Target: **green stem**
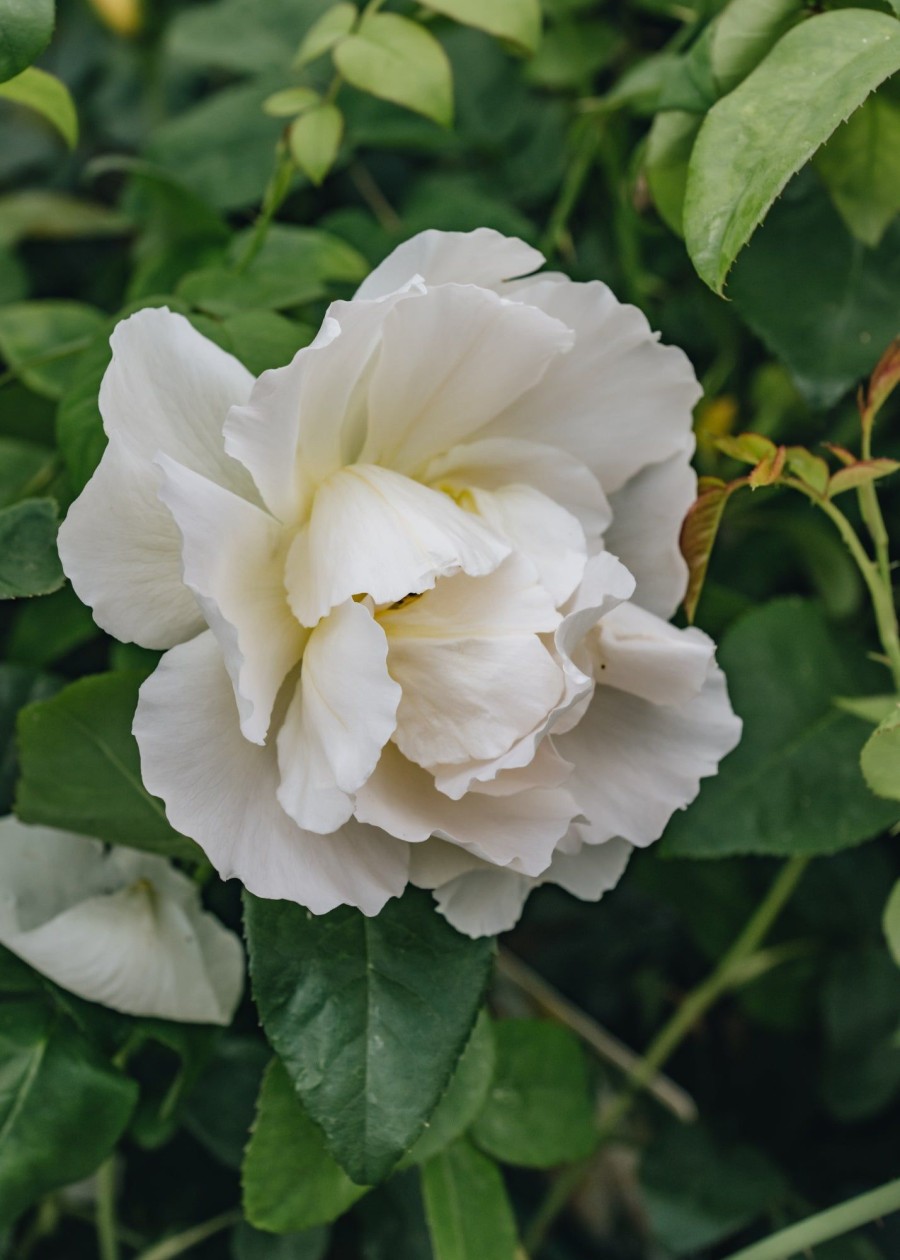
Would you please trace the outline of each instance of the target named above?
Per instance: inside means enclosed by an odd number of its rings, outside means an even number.
[[[547,228],[541,242],[541,250],[549,260],[556,252],[575,208],[594,161],[599,141],[599,128],[597,120],[586,117],[578,121],[572,159],[565,173],[558,198],[550,217]]]
[[[276,147],[276,161],[275,168],[265,191],[259,215],[256,220],[252,234],[243,253],[237,262],[235,270],[239,273],[244,272],[262,248],[274,217],[284,202],[290,190],[295,167],[284,139]]]
[[[809,1249],[900,1209],[900,1178],[788,1227],[760,1242],[733,1254],[727,1260],[784,1260],[802,1253],[809,1253]]]
[[[861,486],[858,493],[861,513],[875,548],[876,563],[883,585],[892,593],[892,582],[888,535],[877,492],[874,481]],[[861,457],[864,462],[872,458],[871,443],[872,423],[863,425],[861,448]]]
[[[111,1156],[100,1168],[97,1174],[96,1226],[99,1260],[119,1260],[119,1252],[115,1200],[116,1189],[115,1182],[115,1157]]]
[[[598,1144],[612,1139],[636,1097],[657,1075],[663,1065],[718,998],[729,989],[738,986],[746,976],[746,960],[756,951],[794,890],[810,859],[798,856],[785,863],[763,899],[739,935],[711,974],[686,997],[627,1077],[625,1088],[598,1126]],[[524,1241],[527,1254],[535,1256],[548,1231],[582,1181],[591,1161],[586,1160],[567,1169],[555,1180],[526,1233]]]
[[[239,1223],[243,1214],[238,1210],[231,1210],[217,1216],[161,1241],[140,1254],[135,1260],[173,1260],[221,1231]]]

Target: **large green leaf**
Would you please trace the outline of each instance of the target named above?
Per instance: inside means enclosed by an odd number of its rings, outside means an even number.
[[[586,1158],[596,1145],[593,1100],[589,1089],[585,1057],[578,1041],[567,1029],[555,1024],[534,1020],[507,1020],[495,1024],[497,1059],[495,1074],[485,1106],[472,1128],[472,1139],[491,1156],[505,1163],[533,1167],[549,1167]]]
[[[94,1171],[111,1150],[125,1128],[136,1101],[137,1085],[101,1058],[72,1022],[41,1001],[25,999],[0,1003],[0,1227],[8,1226],[21,1212],[50,1190],[85,1177]]]
[[[322,1127],[332,1154],[358,1184],[373,1184],[383,1179],[419,1136],[445,1088],[472,1029],[490,972],[494,949],[491,939],[471,940],[455,932],[436,912],[430,895],[411,887],[402,899],[390,901],[375,919],[346,906],[319,917],[292,903],[245,896],[245,919],[254,995],[267,1036],[284,1063],[310,1116]]]
[[[130,731],[142,673],[124,672],[82,678],[51,699],[32,704],[21,712],[18,725],[21,771],[15,811],[23,821],[97,837],[106,841],[174,856],[197,858],[198,852],[194,843],[174,831],[167,821],[162,803],[146,791],[141,781],[138,748]]]
[[[78,140],[78,119],[74,102],[68,89],[60,79],[35,67],[29,67],[14,78],[0,84],[0,97],[19,105],[23,105],[39,114],[59,132],[70,148],[74,148]]]
[[[55,0],[0,0],[0,83],[9,80],[34,62],[49,42],[52,35],[55,19]]]
[[[742,741],[721,765],[717,777],[705,780],[698,799],[684,812],[674,816],[661,843],[662,853],[675,856],[708,857],[750,853],[780,855],[831,853],[874,836],[896,820],[896,806],[870,794],[859,769],[859,751],[867,732],[866,724],[833,704],[834,696],[878,691],[882,672],[865,660],[864,648],[831,630],[817,606],[794,598],[775,601],[742,617],[724,638],[718,656],[727,677],[733,706],[744,722]]]
[[[50,696],[59,690],[61,683],[57,678],[20,664],[0,663],[0,816],[10,812],[13,800],[13,789],[18,766],[15,739],[16,714],[27,704]]]
[[[451,125],[453,110],[453,96],[451,68],[444,51],[433,35],[411,20],[394,14],[376,13],[362,19],[356,31],[336,45],[333,54],[335,64],[348,83],[375,96],[415,111],[444,126]]]
[[[104,316],[93,307],[70,301],[46,300],[14,303],[0,309],[0,355],[29,388],[44,396],[55,400],[61,396],[69,381],[76,361],[75,356],[87,346],[103,324]]]
[[[499,1170],[493,1163],[463,1139],[427,1163],[421,1170],[422,1188],[430,1236],[435,1260],[515,1260],[518,1249],[515,1221]]]
[[[537,49],[541,35],[541,12],[538,0],[478,0],[425,0],[425,7],[450,17],[461,23],[474,27],[511,43],[526,53],[532,53]]]
[[[703,119],[699,115],[678,110],[660,112],[655,119],[648,135],[644,161],[648,185],[655,205],[660,215],[669,227],[679,235],[683,235],[683,209],[689,159]]]
[[[5,600],[47,594],[59,589],[65,580],[56,547],[58,517],[56,503],[50,499],[29,499],[0,510],[0,600]]]
[[[731,0],[713,21],[710,32],[709,53],[711,71],[719,93],[724,94],[733,90],[760,62],[790,26],[804,14],[801,0]]]
[[[275,1058],[266,1072],[258,1100],[256,1117],[242,1168],[243,1202],[246,1217],[255,1227],[280,1234],[301,1231],[335,1220],[366,1192],[366,1188],[354,1183],[328,1153],[322,1133],[305,1112],[283,1064]]]
[[[787,33],[757,67],[735,90],[712,107],[701,129],[691,157],[684,208],[685,241],[699,275],[718,293],[732,264],[788,180],[878,84],[900,68],[900,22],[873,10],[844,9],[817,15]]]
[[[22,499],[34,479],[45,469],[52,466],[53,456],[47,447],[18,439],[0,437],[0,508],[6,507]]]
[[[877,247],[887,227],[900,210],[900,104],[884,92],[873,96],[838,129],[816,158],[816,168],[824,180],[836,208],[852,233],[867,246]]]

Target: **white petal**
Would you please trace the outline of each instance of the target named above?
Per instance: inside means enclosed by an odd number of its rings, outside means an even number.
[[[561,358],[572,345],[573,335],[566,325],[531,306],[505,301],[489,291],[469,286],[447,285],[399,300],[385,318],[381,349],[373,371],[369,395],[369,424],[362,459],[414,474],[436,455],[473,435],[538,382],[553,361]]]
[[[422,232],[400,245],[370,274],[357,291],[356,298],[378,299],[400,289],[417,275],[431,286],[450,283],[465,283],[493,287],[506,280],[525,275],[539,268],[544,262],[543,255],[517,238],[509,238],[487,227],[468,232],[443,232],[433,229]]]
[[[112,891],[118,886],[118,877],[103,864],[104,847],[99,841],[70,833],[42,827],[24,825],[15,816],[0,817],[0,943],[9,944],[5,934],[39,926],[76,902],[97,894]]]
[[[400,688],[387,673],[387,642],[383,631],[364,606],[351,600],[333,610],[312,632],[304,653],[300,678],[276,742],[281,779],[277,798],[284,809],[300,826],[319,833],[332,832],[345,823],[354,811],[351,795],[371,776],[383,747],[395,729]]]
[[[699,693],[707,677],[715,651],[713,641],[696,628],[678,629],[634,604],[623,603],[606,614],[598,625],[591,641],[592,654],[595,661],[595,677],[599,683],[633,694],[658,705],[682,705]]]
[[[437,909],[456,930],[473,939],[499,934],[512,928],[518,922],[528,896],[535,885],[534,880],[508,871],[491,870],[486,868],[459,877],[438,888],[434,893]]]
[[[637,845],[646,845],[659,838],[672,814],[695,799],[702,778],[716,773],[720,760],[737,745],[742,725],[729,704],[724,674],[714,665],[699,695],[682,706],[658,705],[606,686],[597,687],[589,709],[577,727],[554,741],[561,755],[576,766],[570,788],[585,816],[590,820],[592,837],[597,840],[620,836]]]
[[[387,745],[373,775],[357,794],[356,817],[415,845],[435,834],[492,864],[535,874],[547,868],[557,842],[566,832],[576,809],[570,795],[564,788],[533,788],[502,797],[473,792],[454,802],[436,790],[429,774],[407,760],[391,745]]]
[[[433,590],[399,608],[378,614],[389,640],[389,670],[403,690],[395,739],[403,754],[425,767],[496,758],[546,717],[563,692],[563,674],[537,635],[558,625],[559,617],[548,594],[538,585],[529,566],[514,556],[493,574],[479,579],[461,575],[439,581]]]
[[[195,593],[206,620],[218,641],[233,684],[244,737],[256,743],[264,742],[277,693],[288,672],[299,660],[306,634],[291,612],[283,580],[288,541],[282,526],[263,510],[162,455],[157,460],[164,477],[159,496],[172,513],[183,540],[184,583]]]
[[[207,632],[167,653],[141,691],[133,728],[141,753],[142,776],[149,791],[163,798],[171,825],[198,842],[223,878],[238,877],[250,891],[262,897],[292,900],[322,914],[342,904],[355,905],[368,915],[376,914],[390,897],[400,895],[407,880],[408,848],[397,840],[351,821],[340,831],[325,837],[298,828],[277,802],[279,775],[274,742],[262,747],[248,743],[240,733],[231,685],[215,638]]]
[[[531,486],[557,503],[578,519],[588,539],[598,540],[610,524],[612,517],[611,509],[597,478],[580,460],[554,446],[508,438],[493,438],[458,445],[429,462],[421,476],[425,482],[452,491],[463,491],[471,487],[494,490],[513,484]]]
[[[317,490],[310,521],[297,535],[288,557],[286,578],[291,606],[300,623],[312,627],[334,607],[359,594],[369,594],[376,604],[390,604],[432,586],[438,576],[459,570],[476,575],[489,573],[509,554],[510,546],[447,497],[390,470],[359,464],[338,471]]]
[[[618,836],[597,844],[585,842],[573,853],[557,850],[549,867],[538,882],[556,884],[583,901],[598,901],[608,891],[617,885],[634,850],[634,846]],[[585,835],[588,830],[574,823],[573,831]]]
[[[694,444],[692,436],[679,452],[661,463],[650,465],[634,476],[612,496],[613,520],[605,538],[606,547],[621,558],[635,576],[637,583],[634,602],[668,620],[678,606],[686,591],[688,571],[679,546],[680,530],[688,509],[696,497],[696,476],[690,464]]]
[[[691,430],[691,410],[701,394],[690,363],[681,350],[659,345],[643,314],[635,307],[621,305],[602,283],[577,284],[561,276],[546,275],[511,286],[506,292],[524,303],[533,304],[576,331],[576,345],[569,355],[550,364],[539,383],[491,424],[485,436],[509,436],[557,444],[581,459],[596,474],[607,494],[613,493],[646,465],[664,460],[682,448]]]
[[[171,515],[158,498],[159,468],[127,451],[117,439],[111,439],[96,471],[80,496],[72,504],[58,534],[57,544],[63,568],[79,598],[93,609],[94,619],[100,627],[118,639],[151,648],[165,648],[192,636],[203,628],[203,618],[193,594],[182,582],[181,538]]]

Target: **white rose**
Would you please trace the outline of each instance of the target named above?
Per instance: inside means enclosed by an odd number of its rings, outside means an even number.
[[[61,987],[89,1001],[97,1002],[124,1013],[177,1021],[228,1025],[243,990],[244,956],[240,940],[202,907],[197,886],[162,857],[118,847],[108,850],[97,840],[45,828],[26,826],[13,817],[0,818],[0,943]]]
[[[368,278],[352,301],[332,304],[317,339],[287,366],[253,379],[237,362],[167,310],[144,310],[118,326],[100,400],[109,443],[103,460],[60,531],[64,569],[102,627],[119,638],[169,650],[142,690],[134,725],[146,785],[164,800],[171,824],[200,843],[223,877],[236,876],[257,896],[292,899],[319,914],[346,903],[372,916],[410,881],[437,890],[438,907],[458,929],[476,936],[512,925],[531,886],[549,879],[592,899],[617,882],[633,845],[650,844],[738,740],[740,730],[706,636],[666,625],[686,586],[677,533],[693,493],[691,411],[700,391],[685,355],[658,343],[638,309],[620,305],[604,285],[532,273],[543,258],[525,243],[484,230],[466,234],[426,232],[401,246]]]

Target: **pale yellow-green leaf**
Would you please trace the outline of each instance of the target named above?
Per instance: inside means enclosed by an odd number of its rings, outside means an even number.
[[[289,134],[289,143],[292,155],[300,168],[315,185],[321,184],[334,163],[340,146],[344,125],[343,117],[340,110],[333,104],[323,104],[306,111],[292,123]]]
[[[449,17],[461,23],[484,31],[500,39],[508,41],[524,52],[533,53],[540,42],[541,28],[541,14],[538,0],[422,0],[425,7]]]
[[[67,87],[57,78],[35,67],[29,67],[15,77],[0,85],[0,96],[38,112],[61,134],[70,148],[74,148],[78,139],[78,121],[75,106]]]
[[[336,45],[333,55],[336,67],[351,86],[421,114],[444,126],[451,125],[453,110],[452,70],[445,52],[433,35],[411,20],[394,14],[376,13],[361,20],[358,30]]]
[[[887,799],[900,801],[900,703],[882,721],[867,741],[862,750],[860,762],[865,780],[876,795]]]
[[[357,8],[346,0],[340,2],[328,9],[310,28],[300,44],[294,63],[299,69],[321,56],[335,46],[337,42],[349,34],[359,16]]]
[[[900,966],[900,879],[894,885],[885,907],[883,918],[883,928],[891,954],[895,962]]]
[[[266,114],[275,117],[290,117],[301,113],[318,103],[321,98],[315,90],[302,86],[282,90],[274,93],[263,102],[263,109]]]

